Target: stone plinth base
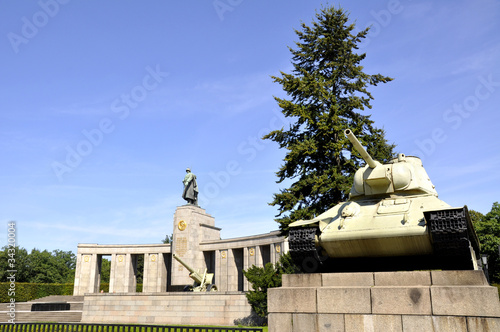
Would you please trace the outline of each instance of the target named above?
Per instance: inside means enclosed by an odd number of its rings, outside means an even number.
[[[90,294],[85,294],[82,318],[82,323],[111,323],[193,325],[223,325],[228,326],[235,325],[235,320],[250,316],[252,310],[243,292],[227,292],[193,293],[181,292],[179,293],[164,293]]]
[[[482,271],[416,271],[406,272],[348,273],[283,275],[283,288],[268,289],[269,332],[330,331],[382,331],[386,332],[399,331],[438,331],[443,332],[500,331],[500,303],[497,289],[488,285]]]
[[[220,228],[215,227],[215,221],[213,217],[206,213],[204,209],[194,205],[184,205],[177,208],[174,215],[173,235],[172,246],[172,254],[175,254],[195,270],[200,271],[202,275],[206,267],[210,273],[214,273],[213,266],[207,266],[207,262],[203,252],[200,249],[200,243],[209,240],[220,240]],[[185,285],[192,284],[192,280],[189,276],[189,271],[176,260],[172,258],[170,276],[172,285]]]

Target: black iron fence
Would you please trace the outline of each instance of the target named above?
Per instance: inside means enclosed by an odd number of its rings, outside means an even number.
[[[243,328],[239,327],[205,327],[199,326],[195,327],[177,326],[149,325],[135,325],[113,324],[93,324],[71,323],[0,323],[0,332],[262,332],[264,328],[258,327]]]

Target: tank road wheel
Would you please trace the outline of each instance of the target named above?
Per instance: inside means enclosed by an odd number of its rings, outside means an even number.
[[[311,273],[318,271],[319,266],[319,262],[315,257],[311,256],[306,256],[302,261],[301,268],[304,272]]]
[[[428,225],[435,255],[442,263],[445,269],[473,270],[478,269],[477,260],[479,257],[479,242],[473,228],[468,212],[467,207],[462,208],[432,211],[423,212]]]
[[[291,228],[289,234],[289,250],[294,263],[300,268],[302,272],[310,273],[317,272],[321,266],[323,261],[325,261],[328,257],[319,256],[318,249],[315,245],[315,238],[318,228],[316,227],[307,227],[305,228]]]
[[[209,284],[206,289],[207,292],[217,292],[217,286],[214,284]]]

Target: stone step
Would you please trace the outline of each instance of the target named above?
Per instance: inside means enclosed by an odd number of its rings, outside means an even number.
[[[15,302],[15,322],[80,322],[82,317],[83,304],[84,300],[84,296],[73,296],[53,295],[26,302]],[[54,311],[31,311],[33,304],[46,303],[54,303],[57,302],[64,302],[70,304],[70,310]],[[10,303],[2,303],[0,306],[0,322],[6,322],[10,319],[9,315],[11,307],[9,307]]]
[[[32,305],[36,303],[52,303],[50,302],[21,302],[17,303],[16,301],[15,306],[16,311],[31,311],[32,309]],[[83,310],[83,302],[69,302],[70,306],[70,311],[77,310]],[[10,303],[1,303],[0,306],[0,312],[7,311],[9,311],[10,307],[9,308]]]
[[[15,305],[15,310],[18,311],[31,311],[31,305],[33,304],[26,302],[17,302],[13,305]],[[12,306],[12,304],[8,303],[1,303],[0,306],[0,312],[8,312],[9,310]]]
[[[52,302],[69,302],[67,303],[74,302],[82,302],[82,304],[84,300],[84,296],[61,295],[51,295],[45,297],[29,301],[27,301],[31,303],[36,302],[34,303],[43,302],[47,303]]]
[[[52,311],[40,312],[20,311],[16,311],[15,320],[16,323],[27,322],[80,322],[82,315],[82,311]],[[4,312],[0,312],[0,322],[7,322],[11,318]]]

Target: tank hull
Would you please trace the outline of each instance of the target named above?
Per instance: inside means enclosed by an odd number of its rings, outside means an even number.
[[[318,219],[335,215],[321,231],[319,238],[318,245],[326,251],[329,257],[339,258],[356,257],[374,257],[420,255],[428,255],[433,253],[432,245],[424,216],[424,211],[445,209],[451,206],[431,195],[426,196],[389,198],[378,200],[361,200],[348,202],[337,205],[324,216],[320,215]],[[353,216],[342,217],[343,210],[353,207],[356,211]]]
[[[301,266],[304,272],[316,272],[320,270],[351,271],[372,271],[376,269],[387,270],[389,265],[391,270],[426,269],[478,269],[477,261],[479,250],[479,243],[475,234],[466,208],[453,208],[433,195],[420,195],[377,199],[369,199],[355,200],[341,203],[303,225],[295,225],[290,231],[289,243],[292,256],[297,265]]]

